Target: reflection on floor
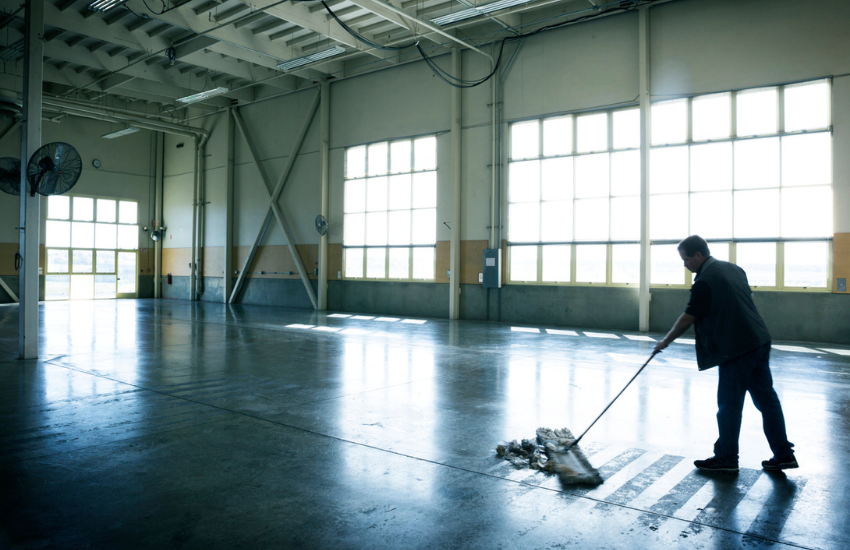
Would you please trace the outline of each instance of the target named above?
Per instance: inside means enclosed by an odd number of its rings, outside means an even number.
[[[41,359],[17,361],[17,306],[0,306],[0,547],[23,548],[238,548],[666,548],[849,548],[850,534],[846,528],[850,475],[844,472],[850,437],[850,348],[830,343],[775,343],[771,366],[801,467],[781,475],[762,472],[759,462],[770,456],[755,408],[748,402],[741,437],[741,473],[707,476],[693,469],[692,460],[709,456],[715,435],[715,371],[696,372],[692,340],[672,346],[658,356],[581,443],[606,482],[597,488],[561,487],[555,477],[514,467],[493,453],[498,442],[531,437],[539,426],[584,429],[648,357],[658,335],[433,319],[414,319],[185,302],[151,300],[49,303],[41,305]]]

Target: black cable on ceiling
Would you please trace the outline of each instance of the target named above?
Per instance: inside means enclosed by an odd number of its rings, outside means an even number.
[[[415,46],[423,59],[441,80],[454,87],[461,88],[472,88],[484,83],[494,76],[498,70],[501,62],[504,46],[507,41],[520,40],[548,31],[616,12],[623,12],[633,10],[640,6],[654,2],[656,0],[625,0],[618,2],[616,7],[589,15],[566,21],[545,26],[530,32],[506,37],[500,40],[499,52],[492,71],[486,76],[478,80],[465,80],[454,76],[439,67],[432,57],[427,55],[419,44],[418,40],[414,43],[402,46],[385,46],[377,43],[363,36],[346,25],[330,8],[325,1],[320,1],[330,15],[352,36],[358,40],[376,49],[388,51],[400,51]]]

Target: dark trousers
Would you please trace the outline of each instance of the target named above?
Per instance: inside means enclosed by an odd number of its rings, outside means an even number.
[[[760,347],[719,365],[718,402],[717,418],[719,437],[714,446],[715,456],[722,459],[737,462],[739,450],[738,444],[745,396],[748,391],[755,406],[762,414],[764,432],[775,457],[781,459],[791,456],[793,445],[787,439],[784,417],[779,399],[773,387],[769,364],[770,342]]]

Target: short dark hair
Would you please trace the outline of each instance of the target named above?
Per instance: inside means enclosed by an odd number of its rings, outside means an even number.
[[[698,251],[706,258],[710,256],[709,248],[707,242],[701,237],[697,235],[692,235],[682,240],[678,245],[677,249],[681,250],[689,257],[693,257]]]

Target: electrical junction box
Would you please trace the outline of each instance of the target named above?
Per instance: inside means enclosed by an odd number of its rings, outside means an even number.
[[[837,281],[837,291],[840,292],[845,292],[847,291],[846,282],[846,278],[838,278]]]
[[[502,253],[502,249],[483,249],[483,288],[501,288],[501,273]]]

